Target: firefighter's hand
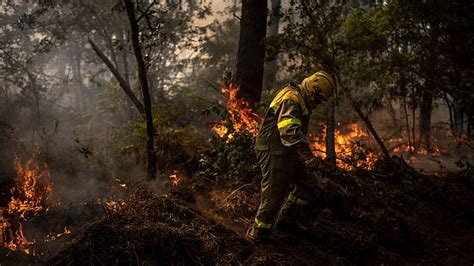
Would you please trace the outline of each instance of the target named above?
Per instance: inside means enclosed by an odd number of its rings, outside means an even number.
[[[308,171],[312,171],[316,170],[316,169],[318,166],[318,162],[317,158],[314,157],[310,159],[305,161],[305,164]]]

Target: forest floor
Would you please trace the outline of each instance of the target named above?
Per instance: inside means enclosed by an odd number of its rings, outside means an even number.
[[[71,234],[43,245],[43,251],[48,250],[48,255],[36,257],[0,249],[0,264],[47,263],[53,265],[99,265],[122,264],[144,265],[173,264],[183,265],[194,264],[249,264],[334,265],[357,264],[430,264],[471,265],[474,261],[474,182],[472,173],[466,171],[452,174],[443,177],[424,175],[409,171],[385,178],[362,172],[351,173],[335,168],[320,169],[321,176],[317,191],[311,200],[306,218],[309,231],[300,235],[292,235],[275,230],[270,241],[262,244],[255,244],[244,238],[245,230],[252,222],[259,200],[259,185],[254,182],[246,182],[239,180],[200,178],[191,172],[182,175],[179,184],[169,187],[159,194],[144,188],[137,189],[127,198],[119,201],[104,214],[73,227]]]

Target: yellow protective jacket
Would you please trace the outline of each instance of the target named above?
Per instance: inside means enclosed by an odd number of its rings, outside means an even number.
[[[264,120],[261,125],[256,139],[255,146],[255,151],[268,151],[275,155],[283,155],[296,151],[296,148],[302,145],[309,145],[306,138],[311,111],[308,109],[304,99],[304,96],[298,87],[293,84],[289,84],[278,92],[272,101],[266,113]]]

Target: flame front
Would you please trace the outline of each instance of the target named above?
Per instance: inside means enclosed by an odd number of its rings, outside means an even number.
[[[0,246],[3,246],[13,251],[22,251],[28,254],[33,254],[31,247],[35,242],[34,240],[28,240],[25,236],[22,223],[18,223],[16,231],[13,225],[6,216],[7,212],[11,216],[15,217],[15,220],[20,219],[26,220],[31,217],[35,216],[48,211],[47,202],[52,189],[52,184],[50,174],[47,165],[40,166],[38,163],[34,163],[37,153],[34,153],[32,157],[23,164],[20,156],[14,156],[15,167],[17,174],[15,178],[15,185],[11,190],[11,198],[8,204],[8,209],[0,209]]]
[[[223,138],[227,136],[227,140],[230,140],[234,137],[231,132],[230,133],[226,124],[230,124],[233,132],[248,132],[251,136],[255,137],[258,131],[259,117],[252,109],[248,101],[238,96],[239,88],[231,85],[229,86],[224,86],[220,89],[224,95],[226,99],[226,108],[229,113],[229,117],[228,121],[222,121],[217,123],[213,126],[212,131],[220,137]]]
[[[37,164],[32,163],[34,158],[29,159],[23,166],[20,157],[15,156],[14,160],[17,173],[15,181],[15,187],[11,189],[12,196],[9,204],[8,205],[8,210],[10,214],[19,214],[21,218],[25,218],[28,215],[36,216],[42,212],[48,211],[47,205],[47,201],[52,190],[52,184],[50,174],[47,165],[41,167]]]
[[[360,141],[369,137],[368,133],[363,130],[357,123],[353,123],[348,126],[348,133],[343,133],[339,130],[335,130],[335,146],[336,156],[340,158],[345,159],[352,162],[359,167],[363,167],[367,169],[372,169],[375,162],[379,155],[375,153],[368,151],[359,144]],[[321,134],[317,137],[313,136],[310,137],[311,141],[311,147],[316,157],[327,158],[325,141],[326,133],[326,126],[324,126]],[[352,170],[354,166],[338,159],[337,164],[338,166],[347,170]]]
[[[353,123],[346,126],[345,130],[335,130],[335,148],[336,156],[343,160],[337,160],[337,165],[342,168],[349,170],[359,167],[371,170],[374,166],[377,159],[381,157],[381,153],[372,151],[362,143],[366,143],[370,136],[358,123]],[[255,137],[258,132],[258,126],[261,119],[252,109],[246,100],[238,97],[239,87],[231,86],[223,86],[221,90],[226,99],[226,107],[229,114],[229,119],[215,123],[212,129],[214,133],[228,142],[234,138],[236,132],[246,132]],[[324,126],[321,134],[317,136],[311,134],[308,138],[314,154],[319,157],[326,158],[326,147],[325,143],[326,127]],[[401,154],[406,151],[414,152],[413,147],[407,144],[400,144],[391,150],[396,154]],[[431,152],[421,148],[416,150],[416,155],[440,155],[441,151],[438,147],[434,146]],[[401,143],[405,140],[401,138],[394,138],[387,141],[387,143]]]

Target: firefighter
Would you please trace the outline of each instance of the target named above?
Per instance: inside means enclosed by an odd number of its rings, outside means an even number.
[[[263,176],[261,183],[261,200],[255,219],[254,225],[247,230],[247,237],[254,241],[260,241],[268,238],[276,220],[278,229],[289,232],[301,229],[297,221],[316,186],[317,177],[314,171],[317,161],[312,153],[306,137],[311,111],[330,97],[335,89],[334,79],[327,72],[319,71],[303,80],[299,86],[291,83],[277,93],[266,113],[265,118],[260,127],[255,144],[255,149],[257,157]],[[291,183],[295,185],[294,189],[287,195]]]

